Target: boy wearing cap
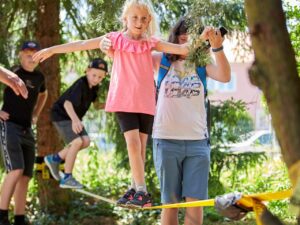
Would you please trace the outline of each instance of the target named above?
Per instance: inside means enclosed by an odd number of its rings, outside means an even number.
[[[91,103],[93,102],[96,108],[103,108],[105,104],[99,104],[97,100],[97,93],[99,88],[99,84],[103,79],[107,72],[107,62],[99,58],[92,60],[86,71],[86,75],[80,78],[69,88],[61,96],[54,104],[51,111],[51,118],[60,135],[68,145],[58,153],[45,156],[44,160],[49,168],[52,175],[56,180],[60,181],[60,188],[83,188],[83,185],[78,182],[72,175],[72,172],[77,154],[80,150],[89,146],[90,140],[88,135],[82,123],[82,118],[88,110]],[[65,172],[64,177],[60,178],[59,171],[59,165],[62,160],[65,160],[64,168]]]
[[[20,65],[12,71],[19,76],[26,85],[28,92],[27,99],[17,94],[9,86],[4,89],[3,102],[2,110],[0,110],[0,144],[4,162],[7,172],[1,189],[0,200],[0,225],[10,225],[8,218],[8,208],[13,195],[15,204],[14,211],[15,216],[14,225],[25,225],[25,210],[27,190],[29,181],[33,174],[33,169],[35,158],[35,141],[31,127],[32,123],[35,123],[44,105],[47,98],[47,91],[45,85],[45,80],[43,74],[35,69],[37,65],[32,59],[33,54],[40,49],[38,44],[33,41],[28,41],[23,43],[20,53],[19,52]]]

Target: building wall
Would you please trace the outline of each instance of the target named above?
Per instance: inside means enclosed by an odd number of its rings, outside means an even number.
[[[255,129],[269,129],[269,119],[267,114],[266,116],[265,110],[262,105],[262,92],[255,86],[251,84],[249,79],[248,70],[252,63],[230,63],[231,69],[231,81],[225,84],[220,82],[214,81],[210,78],[208,81],[209,98],[213,104],[217,104],[218,101],[222,101],[227,100],[232,98],[236,100],[242,100],[247,104],[247,108],[250,115],[253,119],[255,125]]]

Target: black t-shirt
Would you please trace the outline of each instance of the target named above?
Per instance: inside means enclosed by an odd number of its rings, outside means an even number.
[[[21,67],[17,67],[12,71],[15,73],[24,81],[28,90],[28,98],[26,99],[20,96],[16,95],[10,87],[6,87],[4,90],[3,102],[2,110],[8,113],[10,118],[7,120],[13,122],[26,128],[31,126],[32,116],[33,111],[36,104],[39,93],[45,92],[46,88],[45,85],[45,81],[44,77],[42,73],[36,70],[32,72],[26,71]]]
[[[64,107],[64,104],[66,100],[70,101],[72,104],[75,112],[81,121],[83,119],[82,118],[88,110],[92,102],[96,100],[99,87],[98,85],[91,88],[89,87],[88,82],[86,76],[84,76],[75,81],[74,83],[71,87],[66,90],[54,104],[51,111],[51,115],[52,121],[58,121],[71,120],[71,119],[68,115]]]

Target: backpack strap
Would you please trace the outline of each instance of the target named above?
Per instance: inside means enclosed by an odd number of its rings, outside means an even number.
[[[160,87],[160,86],[163,79],[164,79],[168,72],[170,68],[171,64],[167,57],[166,58],[166,54],[163,54],[160,64],[160,66],[157,79],[157,83],[156,88],[158,94]]]
[[[196,67],[196,71],[204,87],[204,89],[205,97],[207,97],[207,80],[206,67]]]
[[[207,116],[207,124],[208,134],[208,138],[210,137],[211,125],[211,117],[210,106],[210,102],[208,98],[207,97],[208,93],[207,88],[207,80],[206,67],[196,67],[196,70],[199,77],[204,87],[205,103],[206,110]]]

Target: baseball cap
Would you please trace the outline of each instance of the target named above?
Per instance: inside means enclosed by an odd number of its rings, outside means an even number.
[[[90,63],[88,67],[91,68],[93,68],[103,70],[106,72],[108,72],[107,64],[105,60],[104,62],[104,60],[100,58],[95,58],[97,59],[93,59]]]
[[[22,45],[21,49],[22,51],[26,49],[35,50],[37,51],[40,50],[40,47],[38,43],[34,41],[25,41]]]

